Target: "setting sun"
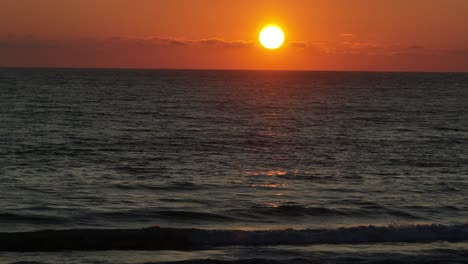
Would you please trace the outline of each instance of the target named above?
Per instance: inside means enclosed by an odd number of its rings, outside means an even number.
[[[279,27],[275,25],[269,25],[264,27],[261,31],[259,35],[259,40],[263,47],[267,48],[268,49],[276,49],[282,46],[284,42],[284,35],[283,30]]]

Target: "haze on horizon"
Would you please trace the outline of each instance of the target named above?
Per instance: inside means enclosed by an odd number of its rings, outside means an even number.
[[[356,0],[352,1],[336,0],[291,0],[287,1],[215,0],[141,0],[137,1],[115,0],[22,0],[1,0],[0,5],[0,67],[51,67],[138,68],[247,69],[388,71],[468,71],[468,1],[462,0]],[[286,38],[284,46],[276,51],[267,50],[259,45],[257,38],[260,28],[269,23],[279,24],[285,30]]]

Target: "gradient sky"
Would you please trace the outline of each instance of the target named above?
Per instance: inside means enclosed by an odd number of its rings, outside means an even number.
[[[0,66],[149,68],[274,69],[297,70],[360,70],[383,71],[468,71],[468,0],[286,0],[282,1],[232,0],[0,0]],[[272,51],[262,48],[257,41],[258,31],[267,23],[276,23],[284,29],[286,34],[286,43],[281,49]]]

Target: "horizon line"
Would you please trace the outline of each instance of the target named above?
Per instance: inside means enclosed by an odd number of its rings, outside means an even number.
[[[334,72],[375,73],[458,73],[467,74],[468,71],[429,71],[405,70],[401,71],[397,70],[331,70],[297,69],[249,69],[235,68],[231,69],[227,68],[163,68],[141,67],[143,68],[135,67],[77,67],[45,66],[0,66],[0,69],[65,69],[74,70],[72,69],[81,70],[139,70],[172,71],[255,71],[298,72]]]

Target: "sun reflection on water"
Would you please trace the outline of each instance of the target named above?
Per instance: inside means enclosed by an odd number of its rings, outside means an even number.
[[[284,176],[288,174],[288,172],[284,170],[270,170],[266,171],[249,171],[244,173],[245,175],[250,176],[271,176],[269,177],[276,176]]]
[[[281,205],[279,203],[273,202],[266,202],[262,203],[263,208],[264,207],[277,208]]]
[[[255,187],[270,188],[280,188],[287,187],[287,184],[271,183],[267,184],[252,184],[251,187]]]

